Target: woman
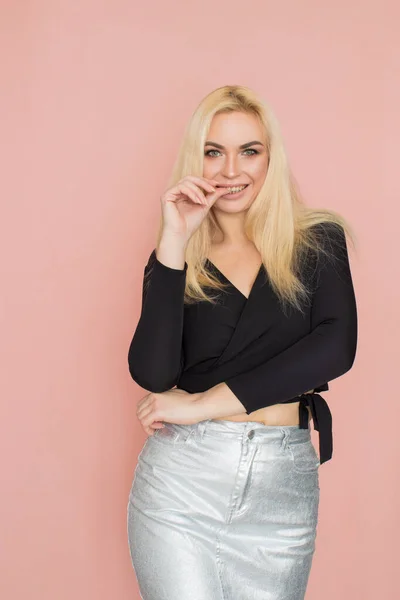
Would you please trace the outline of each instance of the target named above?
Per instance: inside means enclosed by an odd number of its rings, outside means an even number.
[[[170,183],[161,198],[162,219],[157,244],[145,266],[141,315],[128,352],[131,377],[149,393],[138,403],[137,416],[148,437],[140,453],[129,498],[127,520],[130,554],[143,600],[303,600],[315,548],[319,498],[319,466],[332,456],[331,414],[326,402],[317,392],[329,389],[328,382],[349,371],[354,361],[357,342],[357,310],[348,257],[345,233],[352,234],[344,218],[332,211],[305,207],[289,168],[278,124],[270,108],[247,87],[223,86],[203,99],[189,122]],[[319,434],[319,458],[312,444],[309,425],[311,417]]]

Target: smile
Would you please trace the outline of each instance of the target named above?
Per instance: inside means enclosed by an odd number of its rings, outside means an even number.
[[[228,194],[238,193],[239,192],[245,189],[248,185],[249,184],[244,184],[246,185],[231,187],[226,187],[227,193]]]

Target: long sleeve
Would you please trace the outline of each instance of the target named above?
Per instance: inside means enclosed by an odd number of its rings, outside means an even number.
[[[229,378],[225,382],[245,408],[247,414],[263,407],[284,402],[319,386],[342,375],[352,367],[355,358],[357,343],[357,309],[348,256],[346,240],[343,228],[324,223],[323,232],[323,242],[334,254],[333,258],[320,254],[317,266],[317,285],[314,292],[311,313],[311,332],[283,351],[269,360],[248,371]]]
[[[183,269],[177,269],[166,266],[158,260],[155,248],[150,256],[144,271],[141,314],[129,348],[128,357],[129,371],[133,380],[146,390],[153,392],[163,392],[175,386],[179,378],[183,365],[182,341],[184,316],[184,293],[186,280],[187,262]]]

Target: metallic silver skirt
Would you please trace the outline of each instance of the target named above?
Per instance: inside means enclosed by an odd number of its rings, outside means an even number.
[[[130,555],[142,600],[304,600],[315,547],[319,500],[319,459],[311,440],[310,429],[301,429],[297,426],[268,426],[256,421],[205,420],[193,425],[168,424],[147,438],[139,455],[127,506],[127,531]]]

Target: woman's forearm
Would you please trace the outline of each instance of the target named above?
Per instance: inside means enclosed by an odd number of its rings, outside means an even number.
[[[199,393],[196,401],[201,407],[204,412],[204,419],[222,418],[226,416],[230,416],[242,414],[246,414],[246,410],[238,399],[224,382],[222,382],[204,392]]]
[[[205,391],[193,394],[196,405],[199,411],[200,418],[201,420],[221,418],[244,414],[252,414],[246,412],[246,409],[230,389],[226,383],[223,382]],[[307,393],[313,392],[313,390],[309,390]]]

